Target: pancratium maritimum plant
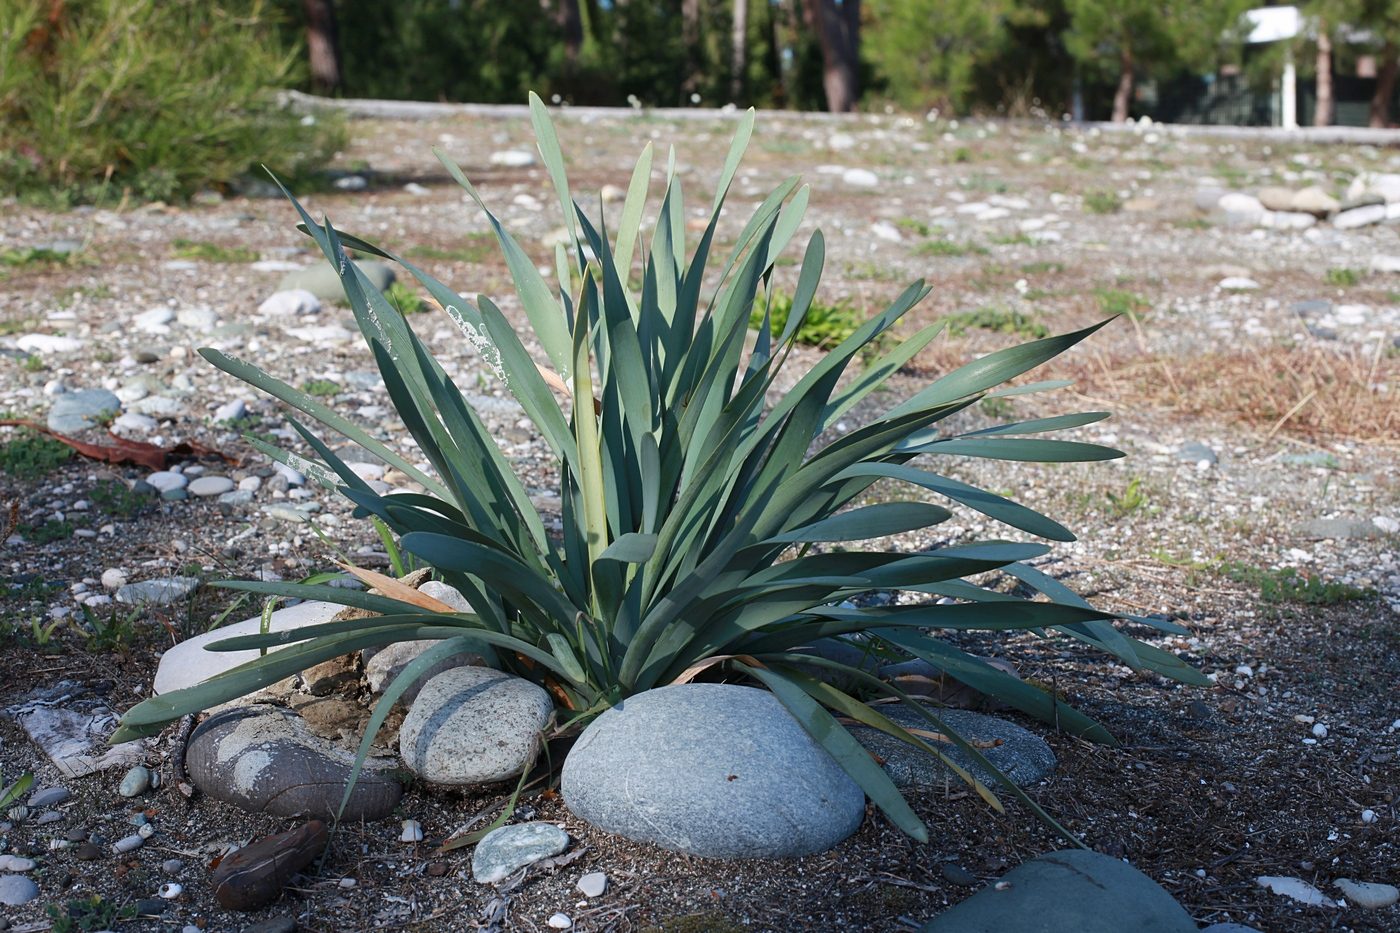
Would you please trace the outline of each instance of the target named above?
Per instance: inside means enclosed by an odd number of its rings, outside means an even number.
[[[1063,462],[1118,458],[1110,448],[1037,436],[1100,421],[1107,413],[1068,414],[950,435],[937,426],[984,398],[1055,388],[1057,384],[1004,385],[1088,337],[1101,325],[1000,350],[942,376],[860,427],[812,450],[821,437],[935,339],[938,323],[895,342],[891,329],[930,289],[919,281],[827,353],[770,405],[773,387],[817,289],[825,252],[819,231],[806,245],[785,327],[774,334],[767,318],[751,337],[750,312],[771,297],[774,264],[800,226],[809,193],[795,177],[783,183],[756,209],[715,274],[712,255],[721,209],[752,130],[753,113],[741,118],[700,240],[687,245],[685,207],[673,157],[649,243],[640,236],[654,157],[642,150],[614,233],[572,200],[554,128],[542,103],[532,95],[531,110],[540,152],[564,211],[569,243],[556,249],[556,281],[548,281],[451,160],[439,158],[487,215],[546,363],[535,361],[498,307],[485,295],[471,302],[402,258],[313,220],[297,203],[305,228],[336,269],[395,408],[431,468],[423,471],[323,403],[218,350],[200,351],[215,366],[267,392],[411,477],[425,491],[378,493],[356,475],[315,430],[293,420],[315,461],[251,440],[260,450],[340,492],[399,536],[401,546],[466,596],[474,612],[432,611],[403,586],[378,595],[327,586],[253,582],[222,584],[255,593],[321,599],[378,613],[373,617],[225,640],[213,649],[281,648],[196,686],[149,699],[127,713],[118,739],[152,733],[180,716],[253,691],[329,658],[405,639],[441,642],[410,665],[380,700],[361,747],[361,759],[396,697],[439,659],[467,648],[551,691],[567,724],[579,726],[628,695],[700,676],[748,681],[767,687],[901,829],[922,840],[926,829],[881,769],[835,717],[878,728],[943,759],[940,750],[853,695],[900,697],[977,762],[986,760],[927,709],[859,667],[828,659],[822,641],[863,636],[860,644],[887,657],[920,657],[948,676],[1075,735],[1112,743],[1105,728],[1047,693],[953,647],[937,631],[1031,631],[1083,640],[1127,664],[1191,683],[1202,677],[1173,655],[1118,632],[1111,619],[1026,562],[1049,551],[1043,542],[994,540],[908,554],[859,544],[933,526],[951,517],[926,494],[978,511],[1032,538],[1073,540],[1065,527],[1024,506],[939,473],[943,457]],[[557,463],[562,506],[558,534],[551,533],[482,421],[406,321],[346,255],[345,247],[397,261],[424,286],[524,409]],[[1049,599],[1019,599],[962,579],[998,569]],[[873,591],[903,591],[928,598],[861,606],[849,602]],[[904,499],[859,505],[876,484],[907,493]],[[846,372],[878,340],[884,346],[858,374]],[[995,806],[996,798],[964,770],[947,762]],[[1012,783],[1003,786],[1041,813]]]

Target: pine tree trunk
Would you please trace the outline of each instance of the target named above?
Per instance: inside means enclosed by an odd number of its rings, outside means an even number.
[[[734,5],[731,38],[731,69],[729,94],[731,102],[739,103],[743,97],[747,68],[748,0],[733,0]]]
[[[1380,68],[1378,72],[1376,88],[1371,101],[1370,110],[1369,125],[1374,128],[1384,128],[1390,124],[1390,105],[1394,94],[1398,72],[1400,72],[1400,60],[1397,60],[1397,50],[1391,42],[1387,41],[1382,50]]]
[[[860,94],[858,68],[859,48],[860,0],[806,0],[805,8],[808,27],[816,31],[820,41],[823,57],[823,84],[829,111],[835,113],[854,111]]]
[[[583,23],[579,0],[558,0],[557,19],[562,35],[565,51],[565,60],[570,69],[577,65],[583,41]]]
[[[315,91],[322,94],[332,93],[340,87],[342,82],[336,13],[333,0],[302,0],[307,21],[307,43],[312,86]]]
[[[1313,125],[1319,127],[1330,126],[1334,119],[1334,99],[1332,77],[1332,46],[1326,22],[1321,20],[1317,24],[1316,55],[1316,98]]]
[[[1125,45],[1120,53],[1120,75],[1114,98],[1112,117],[1112,121],[1116,123],[1126,122],[1129,117],[1129,109],[1133,94],[1134,82],[1134,62],[1131,49]]]
[[[700,27],[700,0],[682,0],[681,6],[682,22],[682,38],[685,60],[685,71],[681,85],[683,97],[682,104],[689,104],[691,95],[698,89],[700,81],[699,57]]]

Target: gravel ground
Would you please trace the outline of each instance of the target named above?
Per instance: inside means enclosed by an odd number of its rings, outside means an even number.
[[[966,638],[968,648],[1006,657],[1104,722],[1124,744],[1111,749],[1048,733],[1062,766],[1032,796],[1093,848],[1126,857],[1176,895],[1199,922],[1246,922],[1266,931],[1400,929],[1400,912],[1306,907],[1255,885],[1257,875],[1301,876],[1335,897],[1335,878],[1395,883],[1400,655],[1400,472],[1397,467],[1400,294],[1398,227],[1262,229],[1197,210],[1197,189],[1320,185],[1341,192],[1358,173],[1397,171],[1400,155],[1370,146],[1327,147],[1175,136],[1150,128],[1118,135],[1009,123],[929,123],[895,118],[761,122],[730,205],[747,208],[789,173],[801,172],[813,188],[807,224],[828,236],[824,298],[875,311],[917,276],[935,285],[908,328],[948,315],[955,325],[891,384],[897,398],[959,362],[1043,328],[1068,331],[1116,311],[1130,312],[1051,369],[1078,380],[1071,390],[968,411],[965,425],[1099,407],[1116,416],[1076,434],[1128,452],[1120,462],[1055,466],[970,462],[955,475],[1014,497],[1074,528],[1080,541],[1058,547],[1044,566],[1104,608],[1176,617],[1191,636],[1151,639],[1216,676],[1214,689],[1181,688],[1055,641]],[[381,547],[340,502],[282,478],[238,433],[292,437],[280,408],[200,361],[193,348],[214,345],[327,395],[330,404],[388,440],[404,439],[344,308],[286,320],[258,312],[287,269],[315,261],[281,200],[212,196],[193,206],[47,212],[9,203],[0,240],[0,410],[43,423],[57,398],[102,387],[123,399],[119,434],[163,446],[194,441],[212,454],[171,461],[186,474],[226,475],[252,496],[164,501],[125,493],[148,469],[73,460],[33,479],[0,472],[0,502],[14,501],[18,529],[0,548],[0,702],[11,707],[47,690],[122,711],[143,695],[162,649],[253,608],[203,586],[168,607],[131,611],[112,603],[103,581],[303,575],[326,568],[336,546],[368,566],[384,565]],[[319,871],[252,918],[229,914],[214,903],[205,864],[229,846],[287,826],[163,789],[133,804],[115,793],[122,770],[64,779],[10,719],[0,717],[0,771],[73,790],[57,823],[13,822],[6,851],[33,852],[41,897],[7,913],[13,928],[43,929],[46,911],[97,897],[112,908],[131,907],[171,879],[185,887],[159,918],[123,921],[122,929],[234,929],[285,914],[308,930],[544,928],[551,913],[568,912],[578,930],[908,930],[976,889],[950,882],[945,865],[985,880],[1060,842],[1013,803],[999,816],[958,786],[916,801],[933,841],[914,845],[873,812],[857,835],[825,855],[775,863],[707,863],[605,836],[574,820],[555,798],[531,801],[540,818],[563,822],[580,857],[495,893],[472,883],[465,856],[398,842],[398,822],[342,828]],[[435,144],[456,157],[509,228],[543,260],[560,220],[545,173],[500,154],[531,149],[527,122],[476,115],[415,122],[359,121],[336,167],[368,187],[309,194],[305,204],[346,230],[406,252],[464,294],[491,294],[507,313],[522,318],[481,216],[431,159]],[[670,146],[700,218],[726,145],[722,124],[592,114],[560,121],[576,194],[625,183],[643,140]],[[542,503],[553,495],[545,450],[442,314],[411,319],[477,406]],[[413,787],[400,809],[443,839],[500,796],[429,794]],[[81,827],[118,840],[142,806],[159,831],[141,850],[88,863],[49,842]],[[911,548],[999,534],[975,513],[898,543]],[[588,904],[572,888],[579,874],[606,871],[610,890]],[[168,769],[169,735],[149,743],[148,761]],[[732,240],[747,216],[737,208],[719,233]],[[116,628],[94,635],[82,605]],[[604,191],[610,224],[621,207]]]

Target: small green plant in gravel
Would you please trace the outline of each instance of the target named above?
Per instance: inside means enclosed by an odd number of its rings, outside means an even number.
[[[0,250],[0,265],[9,266],[22,266],[67,263],[75,254],[65,251],[58,251],[42,247],[36,248],[31,247]]]
[[[115,518],[129,519],[151,505],[151,499],[136,492],[125,483],[119,480],[103,480],[98,482],[88,494],[89,500],[103,512]]]
[[[1218,573],[1235,582],[1257,587],[1263,600],[1268,603],[1296,603],[1319,606],[1330,606],[1371,597],[1374,591],[1335,581],[1327,581],[1317,575],[1300,571],[1294,568],[1268,569],[1235,561],[1223,561],[1218,566]]]
[[[218,263],[235,264],[250,263],[258,260],[260,254],[255,250],[240,246],[226,246],[206,241],[196,241],[178,237],[172,243],[172,254],[179,259]]]
[[[1122,208],[1122,201],[1116,193],[1108,190],[1099,189],[1086,193],[1083,198],[1084,207],[1089,213],[1102,215],[1116,213]]]
[[[1047,337],[1050,330],[1032,315],[1018,311],[997,307],[985,307],[951,314],[944,318],[950,336],[965,336],[969,330],[977,329],[1035,339]]]
[[[26,372],[33,373],[43,372],[46,368],[46,365],[41,357],[34,354],[24,357],[22,363],[22,367]]]
[[[913,250],[916,255],[926,256],[959,257],[970,255],[986,255],[987,249],[977,244],[965,243],[950,239],[934,239],[917,244]]]
[[[23,427],[0,446],[0,470],[17,479],[34,480],[48,475],[74,458],[74,451],[65,444]]]
[[[491,298],[467,299],[407,260],[313,218],[294,201],[303,224],[338,274],[394,406],[416,445],[410,454],[395,451],[320,400],[214,348],[199,351],[208,361],[306,413],[319,427],[291,421],[314,457],[254,442],[254,447],[348,497],[362,516],[379,518],[404,550],[466,596],[471,613],[425,610],[403,583],[371,576],[382,595],[327,585],[235,580],[221,586],[262,595],[322,599],[374,613],[366,618],[222,640],[214,650],[281,648],[196,686],[150,698],[127,712],[113,742],[153,734],[188,713],[238,697],[332,657],[405,640],[437,640],[388,686],[368,722],[351,778],[357,775],[376,733],[403,692],[441,659],[466,650],[551,691],[566,735],[630,695],[698,678],[751,684],[769,690],[897,827],[920,841],[929,833],[897,788],[837,717],[878,729],[942,761],[995,807],[993,792],[922,737],[812,673],[827,669],[872,694],[896,700],[985,769],[986,758],[930,709],[870,674],[813,652],[814,641],[860,635],[886,655],[921,658],[950,677],[1077,737],[1113,744],[1108,730],[1058,697],[965,653],[938,633],[950,630],[1026,632],[1075,638],[1129,665],[1189,683],[1209,682],[1174,654],[1119,632],[1112,619],[1030,563],[1073,533],[1030,508],[945,475],[962,458],[1072,462],[1117,458],[1115,449],[1038,435],[1099,422],[1106,412],[1067,414],[961,432],[950,419],[985,399],[1060,388],[1065,382],[1008,384],[1087,338],[1102,325],[997,350],[894,399],[887,382],[942,332],[938,322],[896,340],[891,330],[931,289],[917,281],[871,318],[845,315],[849,332],[794,378],[781,372],[814,309],[826,248],[820,231],[810,234],[782,328],[766,312],[751,332],[752,310],[774,306],[773,264],[802,228],[809,190],[788,178],[753,211],[731,249],[711,255],[727,196],[752,131],[753,111],[741,117],[701,235],[693,237],[678,174],[670,170],[656,221],[643,225],[653,160],[651,144],[642,151],[616,225],[606,228],[575,201],[548,109],[532,94],[530,108],[545,172],[553,182],[569,236],[556,253],[552,283],[490,210],[456,164],[439,157],[482,210],[495,233],[542,358],[538,362]],[[399,262],[435,300],[529,417],[550,453],[562,505],[557,521],[546,522],[487,427],[411,327],[344,252],[344,246]],[[928,494],[991,517],[1019,535],[912,552],[873,543],[949,521],[953,512],[923,499]],[[378,494],[335,452],[326,432],[361,447],[423,487],[419,494]],[[1049,599],[1016,598],[968,580],[996,570]],[[1070,834],[1002,774],[998,785],[1062,834]],[[1179,635],[1182,627],[1148,616],[1132,620]],[[627,284],[638,255],[646,272],[639,290]],[[862,602],[862,597],[892,590],[910,598]],[[860,505],[877,484],[881,502]]]
[[[1133,476],[1121,493],[1110,490],[1104,494],[1105,510],[1114,519],[1124,518],[1146,508],[1149,502],[1148,494],[1141,477]]]
[[[833,302],[822,302],[814,299],[794,331],[794,338],[797,343],[824,348],[837,345],[855,333],[865,321],[865,316],[855,307],[844,299]],[[763,327],[765,310],[769,316],[769,325],[772,331],[782,332],[791,318],[793,307],[793,296],[787,292],[773,291],[770,302],[757,301],[749,317],[749,327],[756,330]]]
[[[1093,292],[1101,310],[1109,315],[1139,318],[1152,306],[1145,298],[1133,292],[1117,288],[1098,287]]]
[[[17,529],[20,535],[28,542],[39,545],[44,545],[70,539],[73,535],[75,528],[74,524],[66,520],[49,519],[41,524],[21,523]]]
[[[303,383],[302,390],[309,395],[321,398],[327,398],[337,396],[341,391],[341,386],[336,382],[325,379],[311,379]]]
[[[1357,285],[1362,281],[1363,273],[1360,269],[1345,267],[1333,267],[1328,269],[1325,275],[1325,280],[1327,284],[1339,287],[1352,287]]]
[[[113,928],[121,921],[129,921],[136,917],[135,905],[122,906],[94,894],[91,898],[70,900],[62,906],[51,904],[45,908],[50,922],[49,933],[93,933]]]
[[[457,247],[441,247],[421,245],[407,249],[404,255],[416,259],[478,263],[486,262],[496,255],[495,237],[489,233],[473,233],[465,236]]]
[[[402,282],[393,282],[384,293],[385,297],[391,305],[403,314],[407,315],[420,313],[428,310],[429,305],[417,291]]]

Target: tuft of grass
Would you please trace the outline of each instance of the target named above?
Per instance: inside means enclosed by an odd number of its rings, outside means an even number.
[[[150,499],[135,492],[123,482],[116,480],[102,480],[92,489],[88,496],[89,500],[105,513],[113,517],[128,519],[139,513],[150,504]]]
[[[1094,294],[1102,311],[1110,315],[1121,315],[1141,320],[1141,313],[1150,309],[1150,303],[1140,295],[1123,289],[1102,287],[1094,289]]]
[[[920,243],[914,247],[914,254],[925,256],[958,257],[969,255],[985,255],[989,252],[985,247],[971,243],[963,243],[950,239],[936,239]]]
[[[1373,591],[1334,581],[1327,581],[1318,576],[1294,568],[1268,569],[1235,561],[1222,561],[1216,569],[1229,580],[1258,588],[1262,599],[1268,603],[1295,603],[1318,606],[1332,606],[1351,601],[1369,598],[1374,595]]]
[[[1027,263],[1020,266],[1020,271],[1026,274],[1057,274],[1065,271],[1065,267],[1063,263],[1052,261],[1038,261]]]
[[[428,310],[430,306],[417,291],[404,283],[395,281],[383,293],[385,298],[401,313],[405,315],[417,314]]]
[[[1114,519],[1124,518],[1146,508],[1149,502],[1149,498],[1141,477],[1133,476],[1121,494],[1109,490],[1104,497],[1106,506],[1105,511]]]
[[[467,235],[458,247],[441,247],[426,245],[418,245],[407,249],[406,255],[413,258],[435,261],[444,261],[474,263],[486,262],[498,254],[495,237],[489,233],[478,232]]]
[[[840,343],[856,331],[866,320],[865,315],[847,300],[842,299],[832,303],[814,300],[795,336],[798,342],[820,348],[828,348]],[[775,334],[783,332],[792,309],[792,295],[778,291],[773,293],[770,306],[765,304],[762,298],[756,301],[749,320],[750,327],[756,329],[761,327],[766,306],[771,314],[771,327]],[[878,353],[879,347],[871,346],[867,353]]]
[[[900,218],[895,221],[896,227],[922,237],[926,237],[931,235],[931,228],[927,223],[911,218]]]
[[[1036,245],[1036,241],[1026,234],[1020,232],[1013,234],[1007,234],[995,235],[989,238],[990,242],[995,245],[1011,246],[1015,245],[1026,246],[1032,246]]]
[[[45,248],[18,248],[14,249],[0,250],[0,265],[19,267],[33,265],[40,265],[63,264],[69,262],[75,254],[70,252],[52,250]]]
[[[58,441],[28,429],[20,429],[12,438],[0,445],[0,470],[18,479],[25,480],[35,480],[48,475],[73,458],[74,454],[72,449]]]
[[[42,545],[70,539],[75,531],[75,526],[67,520],[59,521],[51,519],[46,521],[41,525],[22,523],[18,526],[17,531],[27,541],[34,544]]]
[[[1083,200],[1084,206],[1087,211],[1094,214],[1103,215],[1116,213],[1121,210],[1122,202],[1116,193],[1108,190],[1098,189],[1085,194]]]
[[[1018,311],[996,307],[983,307],[975,310],[959,312],[945,316],[947,333],[955,337],[964,336],[971,329],[986,330],[995,333],[1006,333],[1030,339],[1039,339],[1049,335],[1049,329],[1033,317]]]
[[[196,241],[183,238],[178,238],[173,241],[172,252],[175,257],[181,259],[219,263],[250,263],[258,260],[259,254],[250,248],[239,246],[229,247],[206,241]]]
[[[46,365],[41,357],[36,354],[31,354],[24,357],[21,364],[22,368],[27,372],[32,373],[42,372],[46,369]]]
[[[1361,282],[1363,275],[1362,270],[1346,267],[1334,267],[1328,269],[1325,275],[1325,280],[1327,284],[1339,287],[1353,287]]]
[[[336,396],[342,391],[342,387],[334,381],[323,379],[311,379],[303,383],[302,390],[308,394],[313,396],[326,398]]]

